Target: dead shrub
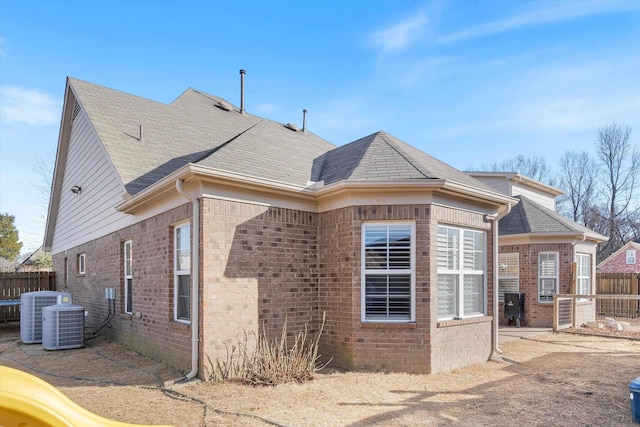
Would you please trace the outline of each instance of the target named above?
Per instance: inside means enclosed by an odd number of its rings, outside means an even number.
[[[214,363],[207,354],[209,366],[205,367],[207,380],[214,381],[240,380],[245,383],[253,385],[274,385],[291,382],[302,382],[312,379],[315,372],[325,367],[330,361],[323,364],[319,362],[318,345],[325,321],[324,313],[321,327],[315,339],[309,340],[307,326],[296,334],[290,346],[287,332],[287,319],[285,319],[280,338],[269,342],[263,324],[262,333],[251,333],[256,342],[255,346],[249,346],[249,337],[245,331],[243,341],[230,349],[226,346],[226,356],[224,360],[216,359]]]

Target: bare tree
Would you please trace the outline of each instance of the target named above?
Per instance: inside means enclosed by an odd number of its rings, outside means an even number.
[[[32,185],[40,193],[41,197],[35,206],[36,220],[37,221],[45,224],[48,211],[48,206],[52,184],[54,164],[55,162],[55,153],[49,153],[38,155],[34,159],[33,169],[36,176]]]
[[[571,218],[576,222],[581,223],[586,226],[589,221],[590,216],[590,210],[593,200],[596,187],[597,165],[587,152],[577,152],[565,151],[560,160],[560,187],[565,191],[564,195],[560,197],[559,203],[562,213]]]
[[[602,200],[607,209],[600,213],[607,225],[607,234],[611,240],[602,245],[599,258],[604,258],[612,253],[633,237],[631,230],[639,209],[637,184],[640,171],[640,150],[630,142],[631,128],[615,123],[599,128],[596,144],[596,153],[603,169],[601,176],[601,186]]]
[[[544,158],[536,156],[530,157],[526,157],[523,155],[517,155],[517,156],[501,162],[496,162],[482,165],[481,169],[487,171],[515,172],[533,179],[553,185],[554,185],[554,180],[551,169]]]

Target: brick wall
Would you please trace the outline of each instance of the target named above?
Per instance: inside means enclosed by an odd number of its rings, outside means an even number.
[[[640,273],[640,251],[629,245],[622,250],[611,258],[605,263],[598,267],[598,272],[609,273]],[[626,253],[626,249],[631,249],[636,250],[636,264],[627,264]]]
[[[430,344],[429,234],[428,221],[430,208],[426,206],[362,206],[344,208],[321,214],[319,226],[319,308],[327,313],[325,331],[321,340],[321,354],[334,358],[332,364],[352,369],[430,372],[429,360]],[[416,321],[411,323],[378,323],[361,321],[361,226],[364,221],[416,221]]]
[[[552,327],[553,319],[553,303],[538,303],[538,253],[543,252],[559,252],[559,293],[571,293],[572,285],[573,246],[569,243],[551,243],[546,244],[501,245],[500,253],[519,253],[519,280],[520,292],[525,294],[525,318],[527,326],[536,327]],[[503,309],[501,305],[500,310],[500,324],[506,324],[503,314]]]
[[[317,215],[313,213],[212,199],[202,199],[203,239],[202,243],[204,258],[201,267],[203,353],[213,361],[226,358],[227,350],[243,341],[247,333],[252,344],[253,333],[264,330],[269,340],[279,338],[286,318],[289,337],[306,328],[310,336],[316,333],[318,325],[317,286]]]
[[[105,295],[105,288],[116,288],[116,314],[112,322],[112,328],[109,332],[113,338],[148,356],[166,361],[186,371],[190,368],[191,349],[190,326],[173,322],[173,236],[171,224],[192,218],[190,205],[184,205],[150,219],[54,256],[53,261],[57,279],[57,290],[71,292],[74,303],[84,306],[89,312],[88,323],[97,323],[106,318],[108,313],[108,305]],[[133,299],[133,315],[124,314],[123,241],[132,239]],[[86,253],[86,275],[77,274],[77,258],[80,253]],[[64,272],[65,257],[68,265],[68,276]]]
[[[442,325],[437,324],[437,273],[430,260],[437,247],[433,236],[439,222],[487,230],[487,253],[491,254],[491,224],[481,214],[426,205],[406,206],[365,206],[340,209],[320,214],[204,198],[201,202],[200,283],[202,309],[200,313],[201,374],[209,359],[224,359],[232,347],[263,327],[269,339],[279,338],[286,318],[290,337],[307,326],[311,336],[317,332],[322,312],[328,314],[319,349],[323,359],[333,357],[333,365],[354,369],[429,372],[462,366],[488,359],[491,342],[490,315],[473,322],[463,321]],[[75,302],[85,305],[92,312],[91,322],[99,321],[106,316],[105,287],[114,287],[118,290],[117,315],[113,323],[114,337],[138,351],[164,360],[186,370],[190,367],[191,347],[191,326],[173,321],[173,223],[191,219],[190,204],[178,208],[72,250],[66,254],[70,274],[66,283],[62,283],[65,253],[57,255],[54,260],[61,290],[72,292]],[[361,322],[360,276],[361,226],[364,221],[395,221],[413,221],[416,226],[416,322],[398,324]],[[124,293],[122,275],[123,241],[133,239],[134,316],[123,314]],[[74,274],[78,253],[86,253],[87,274],[83,277]]]

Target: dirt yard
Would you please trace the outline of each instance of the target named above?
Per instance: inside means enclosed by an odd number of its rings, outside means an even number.
[[[0,325],[0,364],[30,372],[51,383],[80,405],[102,416],[129,423],[168,424],[178,427],[203,426],[337,426],[491,425],[629,426],[634,424],[631,419],[628,384],[640,374],[640,340],[561,333],[546,333],[502,344],[506,362],[492,361],[447,373],[428,375],[332,372],[330,368],[311,382],[270,387],[255,387],[232,383],[199,383],[184,385],[172,392],[161,388],[164,382],[182,375],[160,363],[131,352],[119,345],[100,339],[92,340],[82,349],[46,352],[38,344],[26,345],[19,343],[19,328],[14,325]]]

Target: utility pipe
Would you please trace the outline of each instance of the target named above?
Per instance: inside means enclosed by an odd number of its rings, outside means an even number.
[[[200,226],[199,215],[199,203],[198,198],[183,189],[183,180],[179,179],[176,182],[176,188],[177,192],[192,202],[192,231],[191,248],[192,258],[191,297],[191,308],[192,352],[191,371],[184,377],[169,383],[189,381],[196,376],[198,372],[199,354],[199,230]]]

